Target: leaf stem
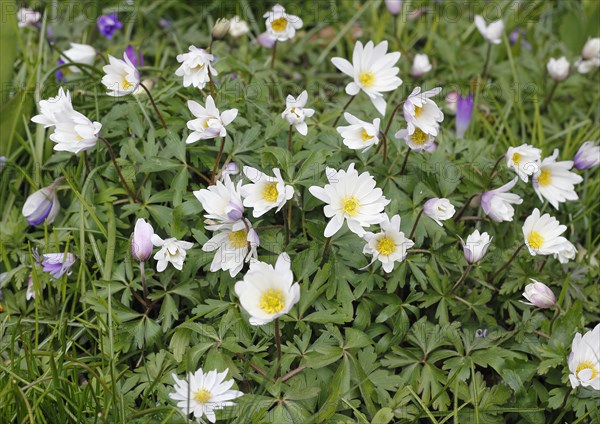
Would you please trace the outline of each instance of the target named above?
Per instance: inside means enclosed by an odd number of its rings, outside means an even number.
[[[472,264],[469,264],[458,281],[457,282],[451,289],[449,293],[451,296],[459,286],[465,281],[473,266]]]
[[[212,184],[216,184],[216,177],[218,166],[220,162],[224,148],[225,142],[225,137],[222,137],[220,147],[216,157],[212,172],[212,176],[211,178]]]
[[[167,129],[167,126],[165,121],[162,115],[158,109],[156,104],[150,91],[144,84],[140,82],[140,85],[144,90],[147,94],[150,100],[155,112],[157,115],[162,125],[165,130]]]
[[[418,223],[421,217],[424,212],[424,208],[422,208],[416,218],[412,228],[410,234],[408,238],[412,240],[413,237],[415,233],[417,226]]]
[[[350,98],[344,106],[342,110],[338,116],[337,117],[333,124],[333,127],[335,127],[346,110],[353,101],[354,100],[356,96],[351,96]]]
[[[127,183],[125,179],[117,162],[117,159],[111,146],[109,142],[102,136],[98,135],[98,138],[105,143],[112,161],[123,186],[126,190],[134,202],[137,202],[137,198],[134,192],[130,188]]]
[[[523,247],[527,245],[524,243],[517,248],[509,260],[500,268],[490,277],[488,278],[487,282],[489,283],[493,282],[498,275],[511,264]]]
[[[280,327],[279,318],[274,319],[274,331],[277,354],[276,371],[276,376],[279,376],[281,363],[281,340]]]

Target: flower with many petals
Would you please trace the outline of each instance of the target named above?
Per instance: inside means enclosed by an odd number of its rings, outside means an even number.
[[[451,218],[455,213],[455,209],[448,199],[444,198],[432,198],[425,202],[423,209],[424,214],[432,219],[441,226],[443,226],[442,222]]]
[[[554,208],[558,209],[559,204],[568,200],[577,200],[578,196],[574,189],[574,185],[583,181],[582,177],[570,171],[573,165],[573,161],[556,161],[559,151],[555,149],[552,156],[545,158],[542,162],[539,169],[533,176],[533,187],[540,200],[547,199]]]
[[[461,240],[463,246],[464,252],[464,256],[466,260],[469,264],[473,264],[478,262],[482,260],[486,253],[492,240],[488,233],[484,232],[480,234],[478,230],[476,230],[468,236],[466,241]]]
[[[257,259],[257,249],[260,243],[257,232],[252,228],[251,224],[247,219],[244,218],[232,224],[225,224],[213,227],[207,227],[207,229],[217,229],[220,231],[206,242],[201,249],[205,252],[211,252],[216,251],[210,266],[210,271],[215,272],[219,270],[229,271],[231,277],[235,277],[241,270],[245,262],[249,262]]]
[[[488,25],[486,23],[484,18],[479,15],[475,15],[474,21],[477,28],[485,40],[493,44],[500,44],[502,39],[502,35],[504,30],[504,23],[502,19],[495,21]]]
[[[175,238],[169,238],[164,240],[156,234],[151,234],[151,240],[153,245],[162,248],[154,255],[154,259],[157,260],[157,271],[161,272],[165,270],[169,262],[178,270],[181,271],[186,257],[187,251],[194,245],[192,243],[184,241],[180,241]]]
[[[590,387],[596,390],[600,390],[600,324],[597,324],[592,331],[587,332],[583,336],[579,333],[576,334],[572,342],[572,350],[568,358],[568,365],[570,373],[569,378],[572,388],[576,388],[580,385],[584,387]]]
[[[305,108],[308,97],[308,93],[305,89],[296,99],[292,95],[288,95],[286,99],[286,108],[281,115],[282,118],[287,120],[290,125],[294,126],[299,133],[306,136],[308,128],[305,119],[313,116],[315,111],[310,108]]]
[[[324,187],[312,186],[308,189],[312,195],[327,204],[324,208],[324,213],[327,218],[331,218],[324,231],[324,237],[330,237],[337,233],[345,221],[350,231],[362,237],[365,233],[364,227],[383,222],[385,218],[384,207],[391,202],[385,197],[381,189],[376,187],[376,180],[367,172],[359,173],[354,169],[355,163],[351,163],[347,171],[341,170],[337,171],[331,168],[326,168],[326,175],[329,182]]]
[[[523,295],[529,302],[528,304],[544,309],[552,307],[556,304],[556,298],[554,294],[550,288],[544,284],[534,279],[530,279],[533,283],[528,284],[525,288]]]
[[[557,258],[561,264],[565,264],[572,260],[576,258],[577,252],[577,248],[571,242],[567,241],[558,252],[554,253],[553,256],[556,260]]]
[[[523,144],[517,147],[510,147],[505,155],[507,163],[507,167],[512,168],[524,182],[528,182],[529,177],[539,170],[541,155],[541,150],[530,145]]]
[[[213,98],[210,94],[206,100],[205,108],[195,101],[188,100],[188,107],[196,119],[191,120],[187,122],[188,129],[192,130],[186,140],[188,144],[195,142],[201,139],[210,139],[218,137],[225,137],[227,132],[225,127],[231,123],[237,117],[238,110],[234,108],[220,112],[216,106]]]
[[[180,379],[174,373],[172,376],[175,382],[174,388],[175,392],[169,394],[170,398],[177,401],[177,405],[186,415],[193,414],[199,423],[204,415],[212,423],[216,423],[216,416],[215,411],[231,406],[236,406],[233,400],[243,395],[241,391],[230,389],[235,383],[233,379],[226,380],[229,369],[219,373],[216,369],[205,373],[200,369],[193,373],[189,373],[188,380]]]
[[[183,78],[183,83],[184,87],[188,87],[191,85],[202,90],[210,80],[211,76],[215,76],[218,75],[217,71],[214,69],[211,63],[215,60],[214,56],[205,50],[192,45],[188,48],[190,52],[178,55],[176,59],[182,65],[175,71],[175,75]]]
[[[242,219],[244,209],[240,193],[242,181],[238,182],[237,186],[232,182],[230,177],[226,173],[221,181],[217,181],[214,185],[209,186],[205,189],[198,190],[193,192],[194,195],[201,203],[205,212],[206,223],[213,226],[212,229],[219,229],[218,225],[225,224],[232,224]]]
[[[294,194],[294,190],[292,186],[286,185],[278,168],[273,168],[274,177],[269,176],[252,167],[244,166],[243,171],[244,175],[253,182],[250,184],[243,185],[240,190],[241,194],[244,199],[243,206],[253,208],[253,215],[256,219],[270,210],[276,208],[276,212],[279,212],[286,202],[292,198]]]
[[[40,224],[45,221],[50,224],[54,221],[60,209],[60,205],[56,196],[56,188],[63,180],[63,178],[59,178],[51,185],[41,189],[31,194],[26,200],[21,212],[31,226],[35,226]]]
[[[371,232],[367,232],[363,237],[367,243],[363,249],[363,253],[372,255],[372,260],[368,266],[379,260],[382,264],[384,271],[388,273],[392,272],[395,262],[401,262],[406,258],[407,250],[413,246],[414,242],[406,237],[400,230],[400,224],[401,220],[399,215],[394,215],[390,220],[386,215],[384,221],[380,224],[381,232],[375,234]]]
[[[271,11],[265,13],[263,16],[266,20],[267,33],[277,41],[282,42],[294,38],[296,31],[303,27],[303,20],[297,16],[285,13],[285,8],[278,4],[276,4]]]
[[[348,126],[340,126],[336,128],[337,132],[343,137],[343,144],[352,149],[361,150],[364,152],[374,145],[379,144],[380,118],[375,118],[372,123],[361,120],[346,111],[343,116],[350,125]]]
[[[410,134],[408,129],[402,129],[395,133],[395,137],[399,139],[403,139],[409,148],[416,151],[429,151],[430,147],[435,144],[435,138],[433,135],[425,133],[420,128],[415,128],[412,134]]]
[[[31,120],[35,123],[43,125],[47,128],[56,125],[59,121],[64,120],[65,116],[70,115],[74,110],[71,101],[71,96],[69,90],[65,91],[61,86],[56,97],[51,97],[46,100],[41,100],[39,103],[40,114],[34,116]]]
[[[535,208],[531,215],[526,219],[522,228],[525,242],[531,255],[548,255],[557,253],[561,251],[567,246],[568,240],[560,235],[568,228],[564,225],[561,225],[558,220],[548,214],[540,215],[539,209]]]
[[[515,185],[518,181],[518,177],[515,177],[514,179],[501,187],[483,193],[481,197],[481,205],[485,213],[495,222],[512,221],[514,214],[514,209],[512,204],[520,204],[524,201],[519,195],[512,193],[508,193]]]
[[[576,169],[583,170],[588,169],[600,165],[600,146],[592,141],[584,142],[574,157],[573,161]]]
[[[125,52],[122,60],[109,55],[109,64],[102,68],[106,75],[102,78],[102,82],[108,90],[107,95],[115,97],[125,96],[134,93],[137,89],[140,83],[140,77],[138,71]]]
[[[291,261],[287,253],[281,253],[278,258],[274,267],[269,264],[258,261],[251,264],[242,281],[238,281],[235,285],[235,293],[239,297],[242,308],[250,315],[249,321],[251,325],[264,325],[283,315],[288,313],[291,309],[300,299],[300,288],[298,283],[294,283],[294,278],[291,268]]]
[[[92,122],[89,118],[76,111],[72,111],[69,115],[65,115],[64,119],[56,124],[54,133],[50,135],[50,139],[55,143],[53,150],[57,151],[68,151],[77,154],[83,151],[87,151],[95,147],[102,125],[98,122]]]
[[[352,63],[343,58],[337,57],[331,59],[332,63],[343,73],[353,78],[353,82],[349,83],[346,87],[346,93],[352,96],[356,95],[362,90],[368,95],[375,107],[381,115],[385,115],[387,105],[382,93],[392,91],[396,89],[402,84],[402,80],[396,75],[399,73],[399,68],[394,66],[401,56],[400,52],[387,53],[388,45],[388,41],[383,41],[375,46],[373,42],[369,41],[365,46],[357,40],[353,53]]]
[[[431,98],[441,92],[441,86],[421,93],[421,87],[416,87],[408,97],[403,106],[404,117],[407,122],[409,134],[413,134],[417,128],[426,134],[437,136],[440,124],[444,118],[444,114],[437,105]]]
[[[100,32],[105,38],[110,39],[113,37],[116,30],[123,28],[123,24],[119,20],[117,14],[113,13],[100,16],[97,21],[97,26]]]

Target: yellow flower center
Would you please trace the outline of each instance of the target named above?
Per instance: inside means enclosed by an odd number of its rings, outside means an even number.
[[[581,362],[577,366],[576,370],[576,374],[578,377],[578,374],[582,371],[587,369],[591,369],[592,370],[592,374],[590,378],[590,380],[595,379],[598,374],[598,370],[591,361],[585,360]]]
[[[365,142],[371,139],[372,137],[367,133],[366,129],[363,129],[361,135],[364,142],[365,140]]]
[[[414,143],[418,145],[422,145],[426,142],[428,138],[428,134],[424,133],[421,129],[417,128],[416,128],[414,133],[411,135],[411,139]]]
[[[540,186],[546,186],[550,184],[552,180],[551,173],[548,169],[542,169],[540,174],[537,178],[537,181]]]
[[[197,71],[199,71],[203,69],[204,68],[204,64],[199,64],[195,66],[192,69],[192,70]]]
[[[540,249],[542,246],[544,242],[544,238],[543,237],[539,232],[534,231],[529,234],[527,239],[528,241],[529,246],[533,249]]]
[[[237,249],[240,249],[246,246],[248,242],[247,241],[247,232],[244,228],[243,230],[239,230],[234,232],[229,233],[228,237],[230,242],[231,246]]]
[[[285,303],[285,297],[281,291],[273,289],[270,289],[261,295],[259,306],[263,311],[270,314],[274,314],[279,312],[284,309]]]
[[[423,109],[422,107],[415,106],[414,111],[415,117],[419,117],[422,113]]]
[[[286,29],[287,25],[287,22],[286,18],[282,17],[273,21],[271,25],[273,30],[276,32],[280,32]]]
[[[122,84],[123,90],[126,90],[133,86],[133,84],[129,83],[127,80],[123,79]]]
[[[396,250],[396,245],[393,239],[389,237],[383,237],[377,242],[376,249],[381,255],[388,256]]]
[[[512,159],[513,163],[518,165],[521,159],[521,154],[517,153],[514,153]]]
[[[358,212],[360,205],[359,201],[353,196],[349,196],[351,197],[344,198],[342,201],[342,208],[343,212],[344,212],[350,216],[355,216]]]
[[[204,388],[202,388],[194,393],[193,398],[200,403],[206,403],[210,400],[211,396],[211,392]]]
[[[274,202],[277,200],[278,196],[277,183],[275,182],[271,182],[267,184],[266,184],[263,190],[262,197],[265,200],[269,202]]]
[[[362,86],[366,87],[370,87],[374,85],[375,79],[374,73],[371,71],[365,71],[367,72],[362,72],[359,77],[360,83],[361,81]]]

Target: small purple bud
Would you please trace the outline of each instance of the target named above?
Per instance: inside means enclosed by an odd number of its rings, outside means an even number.
[[[123,24],[118,20],[117,14],[113,13],[111,14],[103,15],[98,18],[97,22],[97,26],[100,32],[105,38],[110,39],[112,38],[116,30],[123,28]]]
[[[264,32],[257,37],[257,42],[262,46],[266,48],[273,48],[276,42],[276,39],[266,32]]]
[[[463,139],[466,132],[470,123],[474,106],[472,93],[469,93],[467,97],[458,96],[456,108],[456,135],[458,139]]]
[[[229,204],[231,209],[227,212],[227,216],[230,220],[235,221],[242,219],[243,215],[243,206],[241,209],[238,204],[236,206],[233,202]]]
[[[35,226],[40,224],[46,220],[49,225],[54,221],[60,209],[60,205],[56,196],[56,188],[63,179],[59,178],[51,185],[35,192],[28,197],[22,209],[22,213],[30,225]]]
[[[402,0],[385,0],[385,4],[389,13],[395,16],[397,16],[402,10]]]
[[[161,18],[159,21],[159,25],[164,29],[169,29],[172,25],[172,21],[168,19],[164,18]]]
[[[144,61],[143,56],[141,51],[140,49],[139,56],[136,52],[133,46],[129,44],[125,50],[125,54],[129,59],[132,63],[134,67],[142,66],[144,65]]]
[[[573,159],[575,168],[582,170],[588,169],[599,165],[600,163],[600,146],[590,141],[586,141],[588,142],[583,143]]]

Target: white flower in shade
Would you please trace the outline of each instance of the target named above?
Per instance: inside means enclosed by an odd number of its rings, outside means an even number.
[[[324,213],[327,218],[331,218],[324,231],[324,237],[331,237],[339,231],[345,221],[352,232],[362,237],[365,233],[364,227],[383,222],[385,218],[384,207],[391,202],[385,197],[381,189],[376,187],[376,180],[367,172],[359,173],[354,169],[355,163],[351,163],[347,171],[341,170],[337,171],[331,168],[326,168],[326,175],[329,182],[324,187],[312,186],[308,189],[312,195],[327,204],[324,208]]]
[[[233,400],[243,395],[241,391],[230,389],[235,383],[233,379],[226,380],[229,369],[219,373],[216,369],[205,373],[200,369],[193,373],[190,372],[187,382],[185,379],[181,380],[174,374],[172,376],[175,382],[174,388],[175,392],[169,394],[169,397],[177,402],[177,407],[181,409],[185,415],[193,414],[199,423],[204,415],[212,423],[216,423],[216,416],[215,411],[222,409],[229,406],[235,406]]]
[[[305,108],[308,97],[308,92],[305,90],[296,98],[290,95],[287,96],[286,101],[286,108],[281,115],[282,118],[287,120],[289,124],[294,126],[299,133],[306,136],[308,128],[305,119],[313,116],[315,111],[309,108]]]
[[[346,111],[343,116],[350,125],[348,126],[339,126],[336,129],[343,139],[343,144],[352,149],[362,149],[363,152],[367,150],[374,145],[379,143],[380,122],[379,118],[374,119],[372,123],[360,120]]]
[[[239,297],[242,308],[251,315],[249,321],[251,325],[264,325],[283,315],[288,313],[291,309],[300,299],[300,288],[298,283],[294,283],[294,278],[291,268],[291,261],[287,253],[281,253],[278,258],[274,267],[269,264],[258,261],[251,264],[242,281],[238,281],[235,285],[235,293]]]
[[[202,250],[206,252],[217,251],[210,266],[210,271],[215,272],[219,270],[229,271],[231,277],[235,277],[241,270],[245,262],[257,259],[257,248],[259,245],[259,239],[257,233],[252,227],[250,222],[244,218],[234,224],[222,225],[218,228],[219,232],[215,235],[203,245]]]
[[[488,191],[482,194],[481,199],[481,205],[485,213],[495,222],[512,221],[514,214],[514,209],[512,204],[520,204],[524,201],[519,195],[512,193],[508,193],[515,185],[518,181],[518,177],[515,178],[498,189]]]
[[[530,303],[522,302],[528,304],[544,309],[549,308],[556,304],[556,298],[554,294],[550,288],[544,284],[534,279],[530,279],[533,283],[528,284],[525,288],[523,295]]]
[[[265,13],[263,16],[266,20],[267,33],[276,40],[282,42],[294,38],[296,31],[303,27],[303,23],[302,19],[294,15],[286,14],[285,8],[278,4],[276,4],[271,11]]]
[[[394,215],[390,220],[386,215],[384,221],[380,224],[381,232],[376,234],[368,231],[363,237],[367,243],[363,249],[363,253],[372,255],[372,261],[368,266],[372,264],[377,260],[380,261],[385,272],[389,273],[393,270],[395,262],[401,262],[406,258],[407,250],[414,245],[413,241],[405,237],[404,233],[400,231],[400,224],[401,220],[399,215]]]
[[[600,38],[589,38],[583,48],[581,56],[576,62],[575,65],[577,68],[578,72],[584,74],[588,73],[595,68],[600,68]]]
[[[559,204],[568,200],[577,200],[578,196],[574,189],[574,185],[583,181],[582,177],[570,171],[573,165],[573,161],[565,161],[555,162],[559,153],[558,149],[555,149],[552,156],[545,158],[542,162],[539,169],[533,176],[533,186],[540,200],[547,199],[554,208],[558,209]]]
[[[17,11],[16,15],[18,23],[18,27],[34,26],[38,23],[41,18],[41,14],[34,10],[27,8],[21,8]]]
[[[475,15],[474,21],[477,28],[485,40],[493,44],[500,44],[502,39],[502,35],[504,30],[504,23],[502,19],[495,21],[488,25],[486,23],[483,17],[479,15]]]
[[[89,65],[93,65],[97,53],[94,47],[84,44],[70,43],[71,47],[70,49],[65,50],[61,56],[61,59],[66,63],[81,63]],[[70,66],[69,69],[70,71],[75,73],[80,72],[80,68],[76,66]]]
[[[363,44],[357,40],[353,53],[352,63],[343,58],[337,57],[331,59],[332,63],[343,73],[353,78],[355,80],[346,86],[346,93],[352,96],[356,95],[362,90],[368,95],[376,109],[381,115],[385,115],[386,106],[386,102],[383,97],[382,93],[392,91],[399,87],[403,82],[397,75],[399,72],[399,68],[394,66],[401,56],[400,52],[387,53],[388,41],[383,41],[375,46],[373,42],[369,41],[363,48]]]
[[[441,86],[421,93],[421,87],[416,87],[408,97],[403,106],[404,117],[407,122],[408,130],[409,134],[413,134],[417,128],[421,129],[424,133],[436,136],[438,135],[439,123],[443,121],[444,115],[441,110],[431,98],[441,92]]]
[[[449,219],[453,217],[455,213],[455,209],[448,199],[444,198],[432,198],[425,202],[423,209],[424,214],[431,218],[441,226],[443,226],[442,222]]]
[[[202,90],[210,79],[211,75],[215,76],[218,75],[217,71],[213,68],[211,63],[215,60],[214,56],[205,50],[192,45],[188,48],[190,52],[178,55],[176,59],[181,65],[175,72],[175,76],[183,77],[183,83],[184,87],[188,87],[191,85]]]
[[[507,167],[512,168],[524,182],[528,182],[529,177],[539,170],[541,155],[541,150],[530,145],[522,144],[521,146],[515,147],[510,147],[505,155],[507,163]]]
[[[225,137],[227,132],[225,127],[231,123],[236,117],[238,113],[237,109],[231,109],[219,112],[211,95],[207,96],[205,108],[195,101],[189,100],[187,104],[189,109],[196,118],[187,122],[188,129],[192,130],[186,140],[188,144],[195,142],[201,139],[210,139],[218,137]]]
[[[206,214],[207,223],[213,225],[212,229],[218,229],[220,224],[232,224],[242,219],[244,209],[240,193],[242,181],[238,182],[237,187],[231,180],[228,174],[223,176],[223,181],[218,181],[213,185],[209,186],[205,189],[198,190],[193,192],[194,196],[200,201]]]
[[[249,27],[246,21],[242,20],[239,16],[234,16],[230,22],[229,33],[233,38],[238,38],[244,35],[249,32]]]
[[[154,255],[154,259],[157,260],[157,271],[161,272],[165,270],[169,262],[177,269],[181,271],[186,257],[187,251],[194,245],[192,243],[184,241],[180,241],[175,238],[169,238],[165,240],[161,239],[157,234],[151,234],[151,240],[153,245],[162,248]]]
[[[28,223],[33,226],[38,225],[45,221],[49,224],[53,223],[60,209],[60,205],[56,196],[56,188],[63,180],[63,178],[58,178],[52,185],[43,188],[31,194],[26,200],[23,206],[22,211],[23,216],[27,219]]]
[[[399,139],[403,139],[409,148],[416,151],[428,151],[431,146],[435,144],[435,137],[422,131],[420,128],[415,128],[412,134],[409,134],[409,129],[402,129],[395,133],[395,137]]]
[[[64,116],[64,119],[56,124],[54,133],[50,135],[50,139],[55,143],[54,148],[55,151],[68,151],[77,154],[83,151],[87,151],[95,147],[102,125],[98,122],[92,121],[82,114],[76,111],[72,111],[69,115]]]
[[[572,350],[568,358],[568,366],[571,373],[569,378],[572,388],[576,388],[580,385],[584,387],[591,387],[596,390],[600,390],[600,324],[597,324],[593,330],[586,333],[583,336],[579,333],[576,334],[572,342]]]
[[[64,120],[66,116],[70,115],[74,110],[72,106],[70,93],[68,89],[66,93],[61,86],[56,97],[51,97],[46,100],[41,100],[39,103],[40,114],[34,116],[31,120],[35,123],[43,125],[47,128],[55,125],[60,121]]]
[[[137,89],[140,83],[140,77],[138,71],[131,61],[127,54],[124,54],[122,60],[109,55],[109,64],[103,67],[103,71],[107,74],[102,78],[102,82],[109,91],[107,93],[109,96],[118,97],[134,93]]]
[[[429,72],[432,68],[432,66],[427,55],[428,54],[416,54],[411,69],[411,73],[413,77],[420,77]]]
[[[466,260],[469,264],[473,264],[482,260],[485,255],[491,243],[492,239],[488,233],[484,232],[480,234],[478,230],[475,230],[472,234],[468,236],[466,241],[461,240],[463,246],[464,252],[464,256]]]
[[[243,206],[253,208],[253,215],[256,219],[275,207],[278,213],[286,202],[292,198],[294,194],[294,190],[292,186],[286,185],[278,168],[273,168],[274,177],[269,176],[252,167],[244,166],[243,171],[244,175],[253,183],[244,185],[240,189],[241,194],[244,199]]]
[[[575,168],[582,170],[588,169],[600,165],[600,147],[595,143],[591,141],[586,141],[588,142],[583,143],[573,159]]]
[[[547,70],[550,76],[553,80],[558,82],[563,81],[568,77],[569,73],[570,64],[566,57],[563,56],[558,59],[550,58],[547,64]]]
[[[231,24],[229,19],[223,18],[219,18],[216,22],[212,29],[211,36],[213,40],[222,40],[229,31]]]
[[[525,243],[527,246],[531,255],[548,255],[557,253],[563,250],[568,242],[561,234],[568,228],[564,225],[561,225],[556,219],[548,214],[540,215],[539,209],[535,208],[531,215],[526,219],[522,229]]]
[[[561,264],[565,264],[572,260],[576,257],[577,253],[577,249],[571,242],[567,241],[558,252],[554,253],[553,258],[558,259]]]

